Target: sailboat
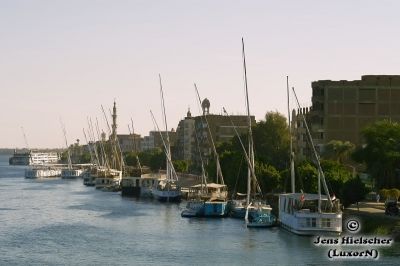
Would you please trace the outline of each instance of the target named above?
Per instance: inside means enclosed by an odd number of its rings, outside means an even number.
[[[247,116],[248,116],[248,153],[246,150],[235,126],[231,119],[231,123],[239,140],[243,150],[248,166],[247,191],[245,204],[238,205],[234,205],[231,211],[233,216],[242,218],[243,212],[247,228],[248,227],[270,227],[275,225],[276,221],[276,217],[271,213],[272,209],[269,205],[260,198],[256,198],[263,195],[255,173],[255,169],[254,146],[252,134],[252,128],[249,104],[246,64],[245,56],[244,41],[242,37],[242,49],[243,63],[245,88]],[[224,109],[225,114],[229,117],[228,112]]]
[[[107,153],[106,154],[104,137],[101,137],[99,126],[97,119],[96,120],[96,127],[97,137],[99,141],[101,156],[99,159],[99,164],[96,168],[92,169],[91,175],[95,178],[95,188],[107,191],[114,191],[119,189],[120,184],[122,177],[122,170],[121,170],[116,169],[119,162],[120,168],[123,169],[122,160],[114,160],[114,168],[111,168]],[[115,142],[114,138],[111,138],[111,144],[113,150]]]
[[[207,129],[207,135],[210,141],[212,150],[214,154],[216,165],[216,183],[206,183],[206,192],[204,206],[204,217],[223,217],[227,216],[228,212],[227,197],[227,187],[224,182],[224,179],[220,164],[219,158],[213,138],[210,127],[207,117],[207,112],[203,112],[203,116]],[[201,100],[196,84],[194,85],[198,100],[201,106]]]
[[[66,168],[61,169],[61,178],[66,179],[72,179],[76,178],[81,177],[84,172],[82,169],[77,169],[73,168],[71,158],[70,149],[69,149],[66,135],[66,131],[65,126],[61,120],[60,121],[61,124],[67,150],[68,167]]]
[[[161,80],[161,76],[159,75],[160,88],[161,102],[163,115],[164,119],[166,140],[165,140],[160,130],[152,112],[150,110],[153,122],[157,129],[160,135],[164,148],[164,152],[166,156],[166,178],[159,180],[153,190],[153,196],[158,200],[162,202],[180,202],[182,195],[181,189],[178,183],[178,177],[172,163],[170,143],[168,134],[168,130],[166,117],[165,104],[164,100],[162,84]]]
[[[132,123],[132,131],[129,125],[128,126],[129,133],[132,137],[132,145],[133,149],[131,151],[135,153],[136,161],[136,167],[131,167],[125,166],[125,173],[121,181],[121,195],[131,197],[151,197],[151,192],[152,188],[157,181],[159,176],[149,173],[147,173],[147,169],[141,166],[140,160],[137,154],[136,144],[134,137],[135,136],[133,128],[133,122],[131,119]]]
[[[330,196],[328,187],[325,180],[325,176],[320,164],[319,157],[317,153],[308,127],[304,115],[301,114],[313,152],[318,169],[318,194],[300,192],[296,193],[295,188],[294,159],[292,145],[292,139],[290,122],[289,99],[289,86],[287,80],[287,86],[289,130],[291,139],[290,151],[291,181],[291,191],[293,192],[279,195],[279,224],[285,229],[299,235],[319,235],[323,234],[336,235],[340,235],[342,231],[342,213],[339,206],[339,200],[333,200]],[[298,107],[300,107],[294,88],[292,88]],[[326,194],[324,196],[321,192],[321,181]]]
[[[205,206],[204,201],[208,198],[207,187],[207,180],[204,165],[203,158],[201,154],[200,146],[197,132],[195,129],[194,134],[195,132],[196,143],[199,154],[201,165],[201,184],[193,186],[189,189],[189,194],[193,194],[186,204],[186,208],[181,212],[181,216],[189,218],[194,217],[200,217],[204,216],[204,212]]]
[[[83,179],[83,184],[86,186],[95,186],[95,178],[92,174],[92,172],[95,172],[97,167],[99,166],[99,163],[97,149],[95,143],[88,140],[85,130],[84,128],[83,132],[85,140],[86,141],[91,160],[91,164],[82,175]],[[90,131],[88,131],[89,135],[90,137]]]

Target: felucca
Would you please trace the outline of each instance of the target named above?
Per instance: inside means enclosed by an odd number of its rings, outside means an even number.
[[[161,76],[159,74],[160,90],[162,109],[165,127],[165,133],[166,137],[165,141],[152,112],[150,110],[154,125],[157,127],[157,128],[164,146],[164,152],[166,156],[166,178],[162,179],[160,178],[157,183],[153,189],[153,196],[158,200],[162,202],[180,202],[182,195],[181,189],[178,183],[178,177],[172,163],[170,143],[169,139],[167,123],[166,115],[164,98],[162,84],[161,80]]]
[[[289,98],[289,86],[287,80],[288,113],[289,129],[291,141],[290,149],[291,185],[292,193],[288,193],[279,195],[279,221],[281,226],[291,232],[301,235],[318,235],[323,234],[336,235],[340,235],[342,231],[342,213],[340,209],[339,199],[331,199],[325,179],[324,173],[321,167],[319,157],[316,151],[304,114],[301,113],[302,118],[318,169],[318,193],[296,193],[295,186],[294,163],[294,159],[292,147],[292,135],[290,123]],[[292,87],[298,108],[301,108],[294,89]],[[323,196],[321,192],[321,182],[325,192]]]

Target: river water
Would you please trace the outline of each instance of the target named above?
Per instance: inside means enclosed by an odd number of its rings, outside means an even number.
[[[324,264],[347,265],[354,264],[354,260],[346,261],[329,261],[327,257],[327,249],[314,246],[312,238],[296,236],[279,228],[256,230],[250,230],[245,227],[243,221],[229,218],[221,219],[186,219],[179,216],[185,204],[161,204],[155,201],[127,199],[115,192],[103,192],[83,185],[81,179],[75,180],[31,180],[23,178],[25,167],[8,166],[8,156],[0,155],[0,265],[320,265]],[[370,265],[374,263],[396,265],[399,259],[398,247],[393,247],[376,261],[357,261],[358,264]]]

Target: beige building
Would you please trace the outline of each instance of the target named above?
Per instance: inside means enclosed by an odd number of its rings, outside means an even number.
[[[195,141],[194,129],[195,127],[195,119],[191,115],[190,109],[188,111],[186,117],[179,122],[176,133],[177,134],[175,154],[175,159],[182,160],[191,161],[192,157],[192,150],[197,148]]]
[[[158,148],[159,149],[164,150],[163,142],[159,132],[157,131],[150,131],[148,136],[144,136],[140,141],[140,151],[146,151]],[[171,150],[173,150],[175,146],[176,142],[177,135],[174,129],[172,127],[172,131],[168,131],[168,137],[170,142]],[[167,136],[166,131],[161,131],[161,135],[163,136],[164,141],[168,140],[167,139]]]
[[[140,145],[141,143],[141,136],[137,134],[117,134],[117,138],[122,152],[140,151],[141,149]]]
[[[336,140],[349,141],[357,145],[362,144],[361,130],[368,125],[378,120],[389,119],[396,121],[400,121],[400,75],[366,75],[361,77],[361,80],[348,81],[344,80],[339,81],[323,80],[312,82],[312,106],[308,115],[310,120],[312,134],[316,146],[321,150],[325,144],[332,140]]]
[[[235,130],[232,124],[232,122],[239,134],[247,134],[248,130],[248,124],[249,124],[247,115],[232,115],[228,116],[224,115],[210,114],[209,111],[210,103],[208,99],[206,99],[202,102],[203,114],[205,115],[194,117],[195,122],[194,127],[198,137],[201,151],[205,164],[213,153],[211,141],[211,136],[215,144],[227,142],[231,141],[232,138],[236,136]],[[198,165],[200,161],[199,153],[196,145],[192,152],[192,160]],[[256,125],[255,117],[251,115],[251,121],[252,125]],[[205,116],[209,125],[209,130],[207,127]]]

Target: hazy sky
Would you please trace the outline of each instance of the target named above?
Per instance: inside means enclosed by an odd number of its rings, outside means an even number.
[[[21,126],[24,127],[30,147],[63,147],[64,141],[59,118],[65,122],[69,144],[77,138],[84,142],[82,128],[86,127],[86,117],[97,117],[105,130],[100,105],[111,108],[115,97],[117,103],[119,133],[128,133],[127,126],[132,116],[136,132],[146,136],[153,127],[149,111],[151,108],[161,124],[158,72],[162,75],[169,127],[175,128],[190,106],[194,116],[199,114],[192,82],[197,83],[202,98],[206,97],[211,101],[211,113],[221,113],[223,105],[231,113],[245,113],[241,50],[241,36],[245,38],[250,104],[251,111],[259,121],[269,109],[286,114],[286,75],[290,76],[290,84],[296,88],[302,104],[311,104],[311,82],[319,79],[354,80],[365,74],[399,74],[400,60],[399,16],[400,2],[379,0],[341,1],[239,1],[229,0],[131,1],[59,0],[37,1],[0,0],[0,147],[25,147]]]

